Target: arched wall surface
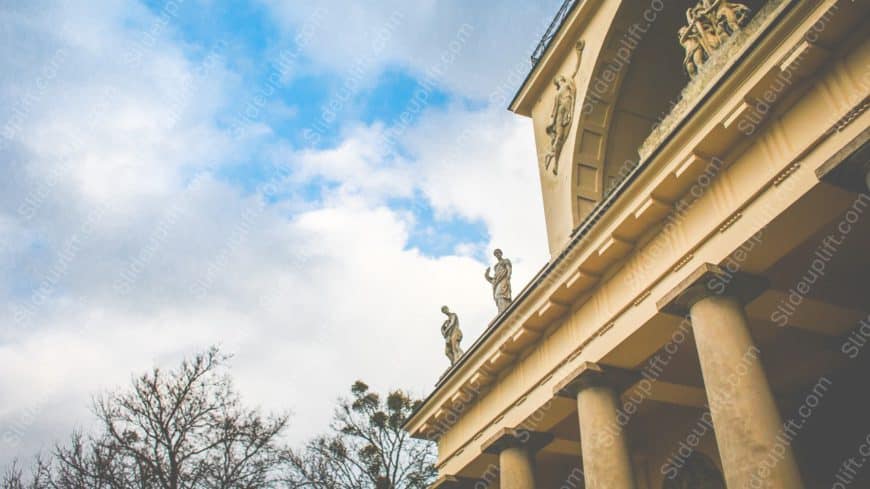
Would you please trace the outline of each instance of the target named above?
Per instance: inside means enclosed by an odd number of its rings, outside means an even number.
[[[578,135],[575,140],[573,172],[573,208],[574,226],[578,225],[621,179],[625,177],[638,162],[637,149],[669,107],[672,100],[676,99],[689,79],[682,70],[683,53],[675,34],[685,20],[682,14],[686,8],[680,3],[663,4],[638,2],[625,2],[619,9],[588,84],[577,126]]]
[[[689,80],[683,66],[684,53],[676,34],[686,22],[685,12],[696,0],[682,0],[677,2],[649,2],[623,1],[603,2],[583,28],[582,39],[586,44],[574,82],[576,86],[574,121],[557,162],[560,170],[558,176],[543,168],[544,158],[549,148],[549,136],[545,133],[557,91],[551,82],[541,93],[532,110],[546,220],[551,255],[557,256],[569,240],[572,232],[596,206],[639,162],[638,149],[659,122],[679,100],[682,90]],[[577,66],[577,53],[570,53],[547,79],[551,80],[560,75],[571,76]],[[758,0],[743,0],[755,10]]]
[[[574,169],[578,122],[581,118],[582,102],[586,95],[592,72],[605,47],[605,43],[622,2],[622,0],[601,2],[582,28],[585,45],[579,64],[576,52],[569,51],[582,36],[571,38],[562,57],[564,61],[551,72],[540,75],[548,80],[548,84],[543,88],[531,110],[538,157],[538,163],[550,251],[553,256],[557,255],[570,240],[571,233],[577,224],[574,197],[577,176]],[[561,152],[555,164],[560,168],[557,176],[549,170],[544,170],[543,165],[550,143],[546,130],[556,95],[556,89],[551,81],[558,76],[572,77],[576,69],[578,73],[573,78],[576,88],[573,122]]]

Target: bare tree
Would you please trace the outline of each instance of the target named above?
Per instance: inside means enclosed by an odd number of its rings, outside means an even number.
[[[107,395],[95,400],[95,411],[105,430],[106,438],[103,444],[120,455],[122,469],[135,471],[136,479],[149,481],[148,487],[163,489],[207,488],[224,489],[269,487],[278,450],[274,442],[287,423],[287,415],[263,417],[257,411],[244,408],[232,385],[230,377],[220,369],[227,357],[213,349],[182,363],[179,369],[167,373],[158,369],[134,379],[130,390]]]
[[[300,452],[289,452],[285,461],[290,465],[290,471],[286,481],[290,487],[324,489],[423,489],[435,478],[434,447],[431,443],[410,438],[401,427],[419,404],[402,391],[391,391],[384,400],[360,380],[351,387],[352,398],[341,400],[335,413],[329,434],[315,438]]]
[[[39,461],[33,476],[25,480],[15,464],[2,482],[1,489],[256,489],[276,487],[282,450],[276,441],[287,423],[287,415],[267,416],[243,406],[224,367],[227,357],[212,349],[182,362],[177,370],[165,371],[157,368],[134,379],[129,389],[106,394],[95,399],[93,408],[102,429],[92,436],[74,434],[68,443],[56,446],[47,462]]]
[[[41,458],[37,458],[29,476],[25,475],[20,463],[15,459],[7,469],[0,480],[0,489],[41,489],[47,487],[47,476],[46,467]]]

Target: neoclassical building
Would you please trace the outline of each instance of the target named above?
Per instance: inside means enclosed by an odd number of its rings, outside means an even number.
[[[438,442],[438,488],[594,488],[598,489],[755,488],[870,488],[870,352],[870,228],[870,112],[870,40],[870,2],[846,0],[566,0],[533,56],[533,67],[510,105],[510,110],[533,120],[540,179],[551,259],[447,371],[405,427],[413,436]]]

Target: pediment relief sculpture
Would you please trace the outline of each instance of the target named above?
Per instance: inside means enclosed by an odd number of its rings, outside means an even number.
[[[543,167],[546,172],[552,166],[553,175],[558,175],[558,159],[571,127],[573,121],[576,98],[576,88],[574,80],[579,69],[583,51],[585,47],[585,42],[581,40],[576,44],[577,58],[575,70],[570,77],[559,75],[554,78],[553,82],[556,87],[556,92],[551,112],[546,129],[549,140],[549,149],[544,158]]]
[[[684,66],[691,79],[698,74],[701,67],[726,40],[742,28],[748,22],[750,9],[744,5],[726,0],[703,0],[686,11],[687,25],[679,29],[678,38],[685,51]]]

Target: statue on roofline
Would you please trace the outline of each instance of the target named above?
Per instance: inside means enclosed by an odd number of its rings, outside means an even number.
[[[448,318],[442,323],[441,332],[445,340],[445,353],[450,361],[452,366],[460,359],[463,353],[460,344],[463,338],[459,323],[458,315],[450,311],[447,306],[442,306],[441,310]]]
[[[512,269],[512,265],[509,259],[503,257],[503,253],[500,249],[496,249],[493,254],[497,260],[495,266],[486,268],[485,278],[492,286],[493,292],[493,296],[497,309],[499,315],[506,310],[512,301],[511,281]],[[492,269],[493,274],[490,273]]]

